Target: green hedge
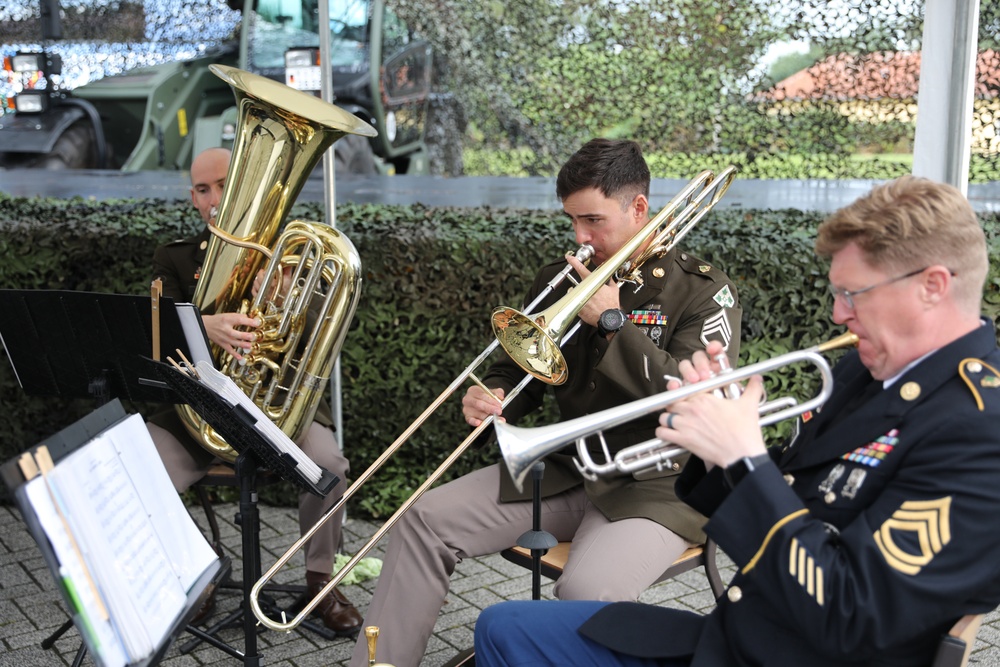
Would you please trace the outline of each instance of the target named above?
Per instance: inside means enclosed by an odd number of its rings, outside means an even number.
[[[519,304],[537,266],[573,248],[574,241],[561,212],[482,208],[467,209],[358,205],[338,206],[338,224],[362,254],[364,281],[361,301],[342,351],[341,363],[345,445],[355,476],[365,469],[490,342],[489,314],[497,304]],[[188,202],[155,200],[98,202],[0,197],[0,284],[3,288],[79,290],[147,294],[152,250],[159,243],[194,232],[199,224]],[[794,211],[729,210],[714,212],[686,237],[684,247],[727,271],[737,284],[744,311],[741,363],[750,363],[823,341],[840,332],[829,320],[831,301],[826,288],[826,266],[812,255],[812,236],[822,214]],[[352,510],[367,517],[391,512],[466,435],[458,399],[464,388],[437,411],[352,503]],[[92,409],[86,400],[65,401],[23,395],[7,362],[0,363],[0,392],[6,426],[0,432],[0,460],[6,460]],[[805,396],[814,380],[810,368],[793,368],[768,376],[769,393]],[[496,458],[495,451],[468,452],[445,476],[446,480]],[[995,321],[1000,317],[1000,276],[995,268],[991,273],[984,308]],[[991,256],[998,251],[998,215],[981,216],[991,242]],[[291,217],[321,221],[319,204],[296,205]],[[293,502],[294,492],[287,486],[261,494],[269,502]],[[537,419],[549,422],[556,417],[551,405]],[[147,414],[154,406],[136,405],[126,407]]]

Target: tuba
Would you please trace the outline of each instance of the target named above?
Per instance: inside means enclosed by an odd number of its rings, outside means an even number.
[[[213,343],[213,362],[294,442],[312,422],[360,297],[361,267],[359,255],[348,238],[327,224],[297,220],[290,222],[279,236],[281,225],[305,182],[325,151],[347,133],[373,138],[377,133],[368,123],[331,104],[275,81],[231,67],[211,64],[210,70],[233,87],[239,111],[230,169],[214,223],[208,225],[212,234],[192,301],[204,313],[242,312],[261,321],[255,341],[240,363]],[[234,461],[238,453],[189,406],[180,404],[177,409],[184,425],[201,446],[223,460]],[[257,273],[263,269],[262,287],[252,299],[247,298]],[[290,276],[286,293],[277,288]]]

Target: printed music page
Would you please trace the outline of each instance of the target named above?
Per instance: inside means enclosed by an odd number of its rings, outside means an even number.
[[[72,538],[57,509],[56,497],[51,494],[45,480],[40,476],[25,484],[24,491],[51,545],[59,566],[58,580],[69,598],[73,615],[83,620],[80,626],[88,647],[103,667],[123,667],[127,661],[123,644],[116,635],[115,629],[99,595],[94,577],[76,550]]]
[[[48,475],[49,484],[55,487],[71,511],[66,518],[95,579],[131,662],[147,657],[162,643],[187,603],[187,594],[196,579],[217,557],[193,523],[172,485],[140,415],[132,415],[63,459]]]
[[[176,303],[175,306],[188,347],[188,351],[192,355],[191,362],[196,363],[202,360],[212,364],[212,359],[206,334],[203,324],[200,319],[200,312],[194,304],[188,303]],[[167,350],[165,354],[173,354],[173,350]]]
[[[192,519],[169,479],[144,422],[140,415],[133,415],[105,433],[117,451],[157,535],[166,557],[171,564],[183,590],[187,593],[205,571],[218,557]]]

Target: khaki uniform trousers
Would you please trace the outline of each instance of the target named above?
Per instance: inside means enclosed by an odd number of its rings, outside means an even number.
[[[380,628],[376,660],[400,667],[418,667],[449,589],[450,577],[461,559],[493,554],[513,545],[519,536],[532,528],[532,502],[499,503],[500,466],[494,464],[426,492],[390,532],[383,568],[362,627],[374,625]],[[637,518],[610,522],[588,500],[582,486],[541,501],[541,526],[561,541],[573,541],[565,570],[555,585],[554,592],[557,598],[617,601],[635,600],[689,547],[687,541],[652,520]],[[367,642],[362,632],[349,665],[356,667],[368,666]]]
[[[300,536],[313,526],[322,516],[344,494],[349,463],[342,454],[331,429],[313,421],[299,447],[314,462],[340,478],[340,482],[323,498],[304,491],[299,494],[298,507]],[[154,424],[147,422],[147,426],[162,461],[177,492],[181,493],[203,477],[211,465],[220,462],[216,460],[200,466],[181,442],[170,432]],[[305,564],[308,571],[331,574],[335,555],[340,544],[343,519],[343,507],[305,545]]]

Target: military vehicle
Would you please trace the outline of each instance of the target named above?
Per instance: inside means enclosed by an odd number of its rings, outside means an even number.
[[[62,66],[59,57],[47,51],[19,52],[3,60],[5,72],[19,92],[8,101],[7,113],[0,115],[0,168],[152,170],[187,170],[193,155],[210,146],[231,146],[236,130],[235,98],[231,87],[208,70],[212,63],[234,66],[319,95],[320,87],[319,0],[226,0],[230,7],[243,13],[232,38],[194,58],[134,69],[99,79],[67,91],[51,82]],[[334,103],[372,124],[379,133],[374,139],[350,135],[335,143],[337,170],[353,173],[428,173],[428,159],[424,138],[431,84],[432,49],[386,6],[385,0],[329,0],[330,57]],[[61,38],[58,0],[41,0],[43,41]]]

